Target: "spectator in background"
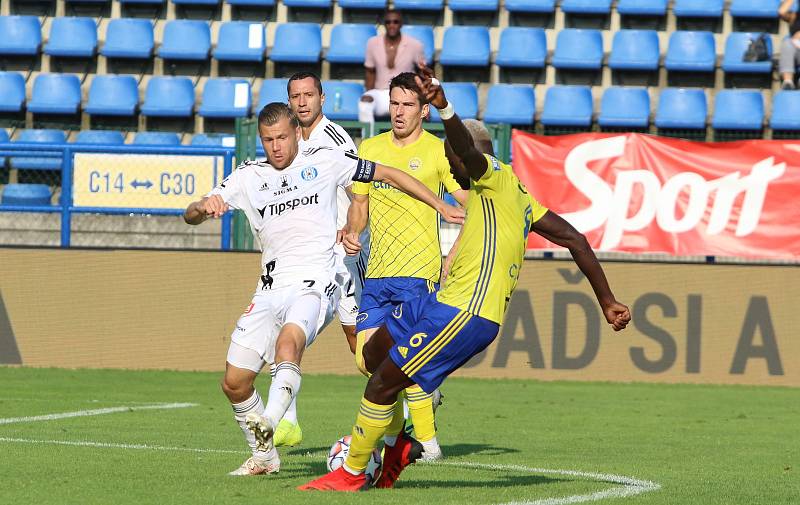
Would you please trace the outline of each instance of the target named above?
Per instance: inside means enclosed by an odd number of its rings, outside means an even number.
[[[401,30],[403,22],[401,13],[393,9],[387,9],[384,14],[383,21],[385,28],[385,34],[372,37],[367,44],[365,59],[365,87],[367,91],[361,98],[359,105],[359,121],[371,123],[375,121],[375,116],[387,116],[389,112],[389,84],[391,79],[402,72],[414,72],[418,61],[424,61],[424,51],[422,43],[413,37],[402,35]]]
[[[782,43],[779,61],[779,70],[782,80],[782,89],[787,90],[791,90],[795,89],[795,73],[796,69],[800,64],[800,17],[798,17],[797,12],[792,12],[792,7],[795,0],[783,0],[778,11],[780,18],[789,23],[789,38],[786,38]]]

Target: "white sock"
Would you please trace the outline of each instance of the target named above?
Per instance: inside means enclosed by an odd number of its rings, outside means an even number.
[[[403,410],[404,414],[403,414],[405,419],[410,419],[408,404],[407,400],[405,399],[403,399]]]
[[[384,441],[385,445],[389,447],[393,447],[396,443],[398,436],[399,435],[395,435],[389,436],[391,435],[385,435],[384,437]]]
[[[296,393],[285,413],[282,419],[284,419],[294,424],[297,424],[297,414]],[[273,363],[270,366],[270,374],[274,382],[275,377],[277,365]]]
[[[256,442],[254,434],[247,428],[245,421],[247,414],[254,412],[261,415],[264,411],[264,404],[257,390],[254,391],[250,398],[240,403],[232,404],[235,419],[239,425],[251,450],[252,454],[255,458],[263,460],[267,459],[273,455],[269,452],[259,451],[256,448]],[[271,451],[276,451],[273,447]]]
[[[436,437],[434,436],[431,440],[419,442],[423,445],[425,452],[436,452],[440,451],[439,445]]]
[[[299,365],[286,361],[277,364],[276,369],[275,376],[272,381],[266,406],[264,412],[264,416],[276,427],[278,423],[282,418],[293,401],[300,389],[301,381],[301,375]]]

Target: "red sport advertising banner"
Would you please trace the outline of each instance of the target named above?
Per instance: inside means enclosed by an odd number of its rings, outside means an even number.
[[[638,253],[668,253],[676,255],[706,255],[780,259],[800,258],[800,141],[775,141],[755,140],[713,143],[697,142],[638,134],[581,134],[561,136],[539,136],[516,130],[512,134],[513,166],[516,174],[541,203],[561,215],[586,236],[596,250]],[[532,232],[527,246],[532,249],[551,249],[557,247]]]

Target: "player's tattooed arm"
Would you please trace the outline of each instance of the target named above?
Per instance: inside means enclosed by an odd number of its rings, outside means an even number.
[[[209,197],[205,197],[198,201],[192,202],[185,211],[183,216],[186,223],[192,225],[197,225],[203,222],[209,217],[218,218],[227,212],[230,207],[225,203],[220,195],[215,194]]]
[[[550,241],[569,250],[576,264],[589,281],[608,322],[617,331],[624,329],[630,320],[631,316],[628,307],[616,300],[611,290],[601,265],[584,235],[577,230],[569,223],[556,213],[548,210],[539,220],[532,224],[531,230]]]
[[[480,180],[488,168],[486,158],[475,146],[473,138],[456,113],[450,118],[446,119],[442,118],[445,129],[446,138],[454,153],[460,158],[472,180]],[[440,82],[434,77],[433,71],[420,61],[419,68],[419,74],[416,78],[417,83],[429,103],[438,109],[443,109],[449,105]]]

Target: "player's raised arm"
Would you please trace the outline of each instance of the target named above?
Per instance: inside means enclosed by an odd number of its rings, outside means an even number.
[[[486,157],[475,147],[473,138],[458,116],[453,110],[452,104],[448,103],[443,90],[438,80],[434,76],[433,71],[421,62],[419,66],[419,74],[416,80],[425,97],[430,104],[438,109],[445,128],[447,140],[454,152],[462,160],[471,180],[480,180],[488,168]]]
[[[559,215],[548,210],[541,218],[532,224],[531,230],[552,242],[568,249],[577,265],[589,281],[600,304],[608,323],[617,331],[624,329],[631,318],[628,307],[618,302],[615,298],[609,286],[603,270],[585,236]]]

